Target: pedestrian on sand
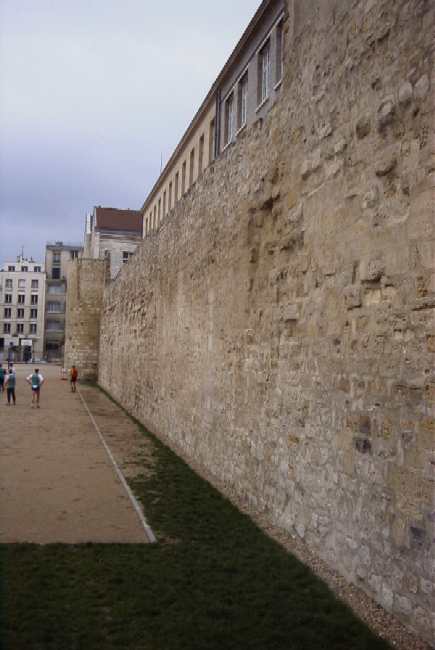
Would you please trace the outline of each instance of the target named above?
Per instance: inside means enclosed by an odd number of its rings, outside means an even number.
[[[76,385],[78,377],[78,371],[75,365],[72,365],[72,366],[69,372],[70,374],[71,391],[76,393]]]
[[[28,376],[25,380],[31,385],[32,393],[32,407],[33,409],[36,403],[36,408],[40,408],[40,390],[44,381],[44,377],[40,374],[39,369],[36,368],[33,373]]]
[[[0,362],[0,393],[4,393],[5,375],[5,369],[4,369],[2,364]]]
[[[7,395],[7,405],[10,406],[12,400],[14,407],[16,404],[16,397],[15,393],[16,381],[16,377],[15,372],[12,367],[10,367],[5,377],[5,384]]]

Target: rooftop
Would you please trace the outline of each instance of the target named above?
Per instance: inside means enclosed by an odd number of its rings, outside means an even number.
[[[140,234],[142,234],[143,222],[143,216],[141,211],[131,210],[123,210],[98,206],[95,209],[95,229],[100,230],[106,230],[115,231],[117,230],[130,232]]]

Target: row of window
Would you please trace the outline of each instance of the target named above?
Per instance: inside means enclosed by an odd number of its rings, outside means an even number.
[[[152,207],[145,219],[145,235],[158,228],[162,220],[171,210],[187,191],[191,188],[194,183],[196,178],[199,178],[204,170],[214,159],[215,137],[215,121],[214,119],[209,123],[208,134],[208,165],[206,158],[207,153],[205,149],[206,140],[205,133],[201,133],[198,143],[198,147],[192,147],[188,157],[181,163],[181,170],[177,170],[164,191]]]
[[[272,70],[272,49],[271,34],[266,40],[258,51],[257,58],[257,110],[269,99],[272,89],[272,83],[276,88],[282,80],[283,68],[283,20],[277,24],[275,33],[274,70]],[[246,126],[248,118],[248,96],[250,85],[250,72],[248,68],[233,89],[226,98],[224,106],[224,147],[231,143],[236,133]]]
[[[31,335],[37,335],[37,323],[29,323],[28,334]],[[24,334],[24,323],[16,323],[15,328],[15,334]],[[3,334],[11,334],[11,323],[3,323]]]
[[[24,308],[17,308],[16,313],[16,318],[19,319],[24,319],[25,315],[25,311]],[[11,319],[12,317],[12,308],[4,308],[4,318],[7,319]],[[30,319],[37,319],[38,315],[38,310],[34,308],[33,308],[31,309],[30,310]]]
[[[14,272],[18,271],[25,272],[29,272],[29,266],[27,265],[23,265],[19,267],[15,265],[8,265],[8,269],[7,267],[8,272]],[[34,267],[30,268],[30,272],[41,272],[41,266],[32,266]]]
[[[19,290],[24,290],[26,287],[26,280],[24,279],[19,279],[17,285]],[[13,280],[9,278],[5,280],[5,289],[13,289]],[[39,287],[39,281],[36,279],[32,279],[31,282],[31,289],[38,289]]]
[[[245,127],[254,115],[267,101],[282,81],[283,71],[283,34],[284,18],[279,18],[274,25],[235,85],[226,97],[217,118],[208,114],[204,121],[208,121],[208,127],[202,130],[200,125],[197,131],[199,139],[194,134],[195,144],[187,150],[180,164],[178,163],[163,182],[150,207],[144,215],[144,235],[146,236],[151,232],[157,230],[161,222],[194,183],[208,165],[214,160],[216,150],[220,151],[220,135],[216,138],[215,119],[219,120],[219,135],[222,129],[222,147],[230,144],[238,131]],[[205,145],[208,144],[208,153]]]
[[[32,294],[30,297],[30,305],[34,305],[38,304],[38,294]],[[19,294],[17,297],[17,303],[20,304],[25,304],[25,294]],[[5,294],[5,298],[4,302],[7,304],[12,304],[13,300],[11,299],[13,298],[12,294]]]
[[[60,265],[61,263],[61,251],[53,251],[52,254],[52,263],[55,265]],[[71,260],[78,259],[80,250],[71,250],[70,253],[70,258]]]

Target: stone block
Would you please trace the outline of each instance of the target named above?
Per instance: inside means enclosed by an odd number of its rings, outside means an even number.
[[[287,322],[290,321],[295,321],[299,320],[300,316],[300,309],[299,305],[295,304],[291,305],[287,305],[282,311],[282,316],[283,320]]]
[[[399,103],[402,107],[406,107],[412,102],[413,96],[413,89],[411,84],[408,80],[401,85],[399,90],[398,97]]]
[[[355,448],[359,453],[364,454],[370,454],[372,451],[372,444],[369,439],[361,437],[357,437],[354,441]]]
[[[362,282],[379,282],[384,274],[385,272],[385,266],[382,260],[374,258],[376,259],[365,260],[360,263],[359,271],[360,273],[360,278]]]
[[[414,89],[416,99],[421,101],[425,99],[429,92],[430,84],[429,77],[427,74],[423,74],[416,83]]]
[[[378,122],[378,130],[383,131],[390,125],[391,125],[395,117],[395,108],[394,101],[391,97],[382,102],[378,110],[377,118]]]
[[[351,285],[346,287],[344,291],[344,295],[347,309],[350,310],[361,307],[362,303],[361,292],[361,288],[355,285]]]
[[[388,152],[380,158],[375,164],[375,172],[376,176],[381,177],[387,176],[389,174],[396,168],[397,164],[397,159],[396,155]]]
[[[356,124],[355,129],[358,139],[362,139],[369,135],[371,130],[371,123],[370,116],[366,115],[360,117]]]

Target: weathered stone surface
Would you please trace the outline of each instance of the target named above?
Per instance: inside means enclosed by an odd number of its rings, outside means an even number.
[[[100,322],[105,284],[109,276],[109,270],[108,261],[82,258],[71,263],[69,268],[68,279],[68,287],[66,307],[66,324],[64,358],[64,367],[69,368],[74,364],[78,369],[80,378],[85,379],[96,380],[98,373],[98,364],[100,329]]]
[[[330,19],[324,24],[315,9],[321,0],[296,3],[290,14],[286,43],[286,68],[280,100],[267,118],[213,164],[172,213],[156,237],[146,240],[105,296],[102,319],[99,382],[136,417],[180,450],[257,509],[269,514],[271,521],[304,538],[311,548],[427,638],[434,638],[432,602],[422,586],[433,582],[435,509],[432,467],[435,413],[426,386],[432,383],[435,347],[433,266],[430,245],[434,238],[434,191],[429,172],[434,138],[434,96],[420,80],[432,74],[434,4],[415,0],[377,0],[365,14],[366,2],[344,3],[340,21],[331,18],[336,2],[321,3]],[[313,108],[312,70],[317,69],[322,83],[322,116],[334,116],[334,136],[319,139],[319,119]],[[413,84],[416,98],[411,110],[404,110],[399,93],[406,79]],[[361,139],[354,130],[360,116],[370,114],[374,128]],[[333,137],[349,143],[335,153]],[[335,155],[341,167],[330,167]]]

